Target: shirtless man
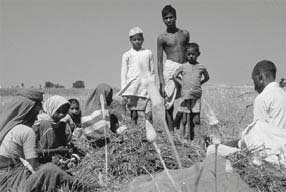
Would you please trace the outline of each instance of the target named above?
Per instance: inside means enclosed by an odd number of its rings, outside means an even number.
[[[174,131],[173,120],[173,111],[174,107],[173,106],[174,100],[176,96],[177,90],[176,92],[175,84],[172,78],[173,74],[180,65],[185,62],[184,51],[185,53],[185,44],[189,42],[190,36],[189,38],[189,33],[187,30],[183,30],[176,27],[176,10],[170,5],[166,5],[162,10],[162,17],[165,24],[167,28],[165,32],[158,36],[157,41],[157,45],[158,73],[160,84],[160,93],[166,100],[167,105],[166,114],[166,118],[168,126],[171,131]],[[166,55],[166,61],[163,66],[163,51]]]

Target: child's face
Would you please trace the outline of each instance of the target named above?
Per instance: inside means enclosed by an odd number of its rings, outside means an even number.
[[[186,59],[189,63],[193,64],[197,63],[197,59],[199,55],[198,51],[195,49],[191,47],[187,49],[185,55]]]
[[[167,27],[167,28],[172,27],[174,27],[176,24],[176,18],[174,14],[170,13],[166,14],[163,18],[163,20],[165,24]]]
[[[143,47],[142,46],[144,39],[142,34],[136,34],[132,36],[131,35],[130,40],[132,45],[135,50],[139,50]]]
[[[69,114],[72,116],[76,116],[80,115],[80,109],[78,104],[74,102],[72,103],[71,104],[69,110]]]

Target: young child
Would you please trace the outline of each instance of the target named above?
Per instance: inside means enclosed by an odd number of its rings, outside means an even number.
[[[69,112],[68,113],[71,117],[76,127],[80,128],[81,126],[81,116],[82,116],[80,108],[80,104],[78,100],[74,98],[68,100],[70,104]]]
[[[153,56],[151,50],[145,49],[141,47],[144,41],[143,32],[139,27],[135,27],[130,30],[129,35],[130,40],[132,47],[129,51],[125,52],[122,57],[121,80],[121,90],[125,90],[122,92],[122,96],[127,98],[127,106],[130,110],[131,114],[131,118],[137,125],[138,112],[142,112],[145,113],[145,117],[148,121],[152,121],[152,116],[151,103],[146,89],[141,83],[139,77],[143,70],[151,72],[151,74],[154,74],[153,60]]]
[[[175,81],[181,85],[181,100],[180,105],[178,109],[179,113],[181,113],[181,126],[182,135],[185,139],[189,139],[193,140],[194,136],[194,120],[196,119],[199,125],[200,113],[200,99],[202,95],[202,90],[201,85],[209,80],[209,75],[206,68],[202,64],[198,63],[197,59],[200,54],[199,45],[196,43],[188,43],[186,46],[185,55],[187,63],[181,65],[175,72],[173,77]]]

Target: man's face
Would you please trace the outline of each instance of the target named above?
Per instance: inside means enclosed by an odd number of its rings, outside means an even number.
[[[261,93],[263,90],[265,86],[264,83],[263,79],[261,74],[255,74],[257,75],[252,75],[252,77],[254,85],[255,90],[259,93]]]
[[[139,50],[143,47],[142,46],[144,39],[142,34],[137,34],[133,35],[130,39],[132,45],[135,50]]]
[[[174,14],[170,13],[166,14],[163,18],[163,20],[165,24],[167,27],[167,28],[172,27],[174,27],[176,24],[176,18]]]

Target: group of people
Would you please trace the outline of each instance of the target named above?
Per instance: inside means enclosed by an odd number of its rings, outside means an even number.
[[[62,186],[70,186],[79,188],[85,187],[73,180],[72,175],[67,170],[79,161],[86,153],[77,147],[77,140],[81,138],[88,140],[92,144],[98,144],[99,140],[106,141],[104,132],[116,132],[122,119],[120,109],[111,106],[118,106],[113,99],[113,90],[108,84],[99,84],[87,100],[85,108],[86,115],[82,117],[79,100],[73,98],[69,100],[59,95],[53,95],[43,102],[43,92],[35,90],[19,90],[16,97],[5,110],[0,127],[0,191],[54,191]],[[105,109],[101,110],[103,104]],[[103,97],[103,101],[99,98]]]
[[[183,138],[189,140],[193,140],[194,136],[194,123],[200,124],[200,99],[202,95],[202,90],[201,85],[209,80],[209,75],[205,66],[198,62],[198,58],[200,54],[200,49],[198,43],[189,43],[190,38],[188,31],[177,28],[176,23],[176,10],[171,5],[167,5],[162,10],[162,17],[167,29],[163,34],[159,35],[157,43],[158,73],[160,88],[160,94],[165,99],[166,119],[169,129],[173,132],[177,129],[181,130],[179,135]],[[133,27],[129,33],[129,37],[132,47],[129,51],[125,52],[122,57],[121,82],[122,96],[127,99],[127,105],[131,111],[131,118],[137,124],[138,112],[145,112],[147,121],[152,121],[151,105],[146,87],[140,82],[140,76],[144,73],[151,73],[154,77],[154,61],[152,51],[142,47],[144,39],[143,32],[139,27]],[[173,116],[175,100],[178,104],[178,112],[174,121]],[[166,57],[165,65],[163,63],[163,54],[165,51]]]
[[[202,85],[209,80],[209,75],[205,66],[199,63],[200,49],[198,43],[189,43],[190,38],[189,31],[177,28],[176,23],[177,16],[176,11],[171,5],[167,5],[162,10],[162,19],[166,26],[166,31],[158,36],[157,43],[157,62],[159,82],[159,89],[161,96],[165,99],[166,121],[170,131],[174,132],[179,129],[179,136],[185,140],[194,140],[194,124],[200,124],[200,117],[202,90]],[[285,87],[285,79],[281,79],[279,84],[275,82],[276,74],[276,67],[274,63],[268,60],[264,60],[257,63],[254,68],[252,74],[255,89],[259,94],[255,100],[254,105],[254,122],[247,127],[239,141],[229,142],[220,146],[220,150],[221,154],[226,154],[228,150],[234,152],[244,146],[249,148],[264,145],[268,150],[266,154],[272,156],[267,159],[277,163],[278,161],[286,165],[286,161],[284,152],[286,144],[284,135],[286,134],[286,95],[282,87]],[[131,111],[131,117],[136,123],[138,116],[137,112],[141,111],[145,111],[147,121],[152,119],[152,113],[150,113],[151,105],[146,89],[140,80],[141,74],[146,72],[154,74],[154,60],[151,50],[144,49],[142,46],[144,40],[143,31],[138,27],[130,29],[129,36],[132,47],[129,51],[125,52],[122,57],[121,84],[122,94],[127,100],[127,105]],[[174,103],[177,102],[177,114],[174,116]],[[212,153],[214,148],[211,145],[207,153]],[[163,65],[163,56],[165,52],[166,59]],[[230,149],[227,145],[230,145],[237,148]]]
[[[108,125],[110,131],[118,134],[123,116],[121,109],[114,109],[122,104],[114,104],[113,90],[109,85],[100,84],[86,101],[84,116],[80,108],[80,102],[74,98],[69,100],[59,95],[52,96],[42,103],[43,99],[43,93],[35,90],[19,90],[15,99],[6,109],[0,125],[0,191],[12,190],[29,191],[53,191],[63,184],[70,185],[74,183],[72,175],[64,171],[58,166],[64,157],[71,157],[72,152],[75,162],[85,153],[77,149],[75,140],[81,136],[90,141],[102,137],[106,143],[106,134],[103,128]],[[183,139],[190,140],[194,139],[194,125],[200,123],[200,109],[202,93],[202,85],[209,80],[209,75],[205,66],[199,63],[200,49],[198,44],[189,42],[190,36],[188,31],[177,28],[176,23],[176,11],[170,4],[162,8],[162,17],[167,30],[157,38],[157,60],[159,83],[159,91],[165,102],[166,120],[169,129],[174,132],[180,128],[180,135]],[[220,145],[219,149],[220,155],[225,155],[225,149],[234,152],[239,148],[263,145],[270,149],[266,155],[273,155],[268,160],[286,165],[286,161],[284,153],[286,132],[286,93],[280,86],[285,82],[275,83],[276,73],[276,65],[270,61],[264,60],[255,65],[252,74],[255,90],[259,93],[254,103],[254,122],[242,133],[242,138],[237,141]],[[139,113],[144,114],[146,120],[152,123],[152,105],[147,89],[140,79],[143,73],[149,73],[155,79],[153,51],[142,48],[144,38],[142,29],[135,27],[130,30],[129,37],[132,47],[129,51],[125,52],[122,57],[121,82],[121,90],[119,95],[126,99],[132,121],[137,124]],[[179,103],[175,119],[173,118],[174,102]],[[208,155],[213,152],[211,145],[208,149]],[[163,65],[163,53],[167,56]],[[108,107],[108,110],[101,110]]]

